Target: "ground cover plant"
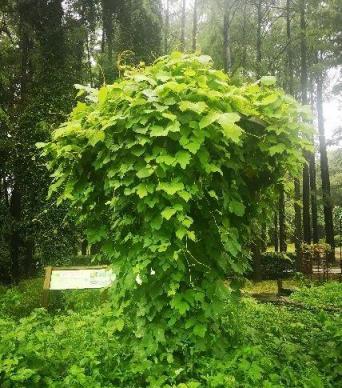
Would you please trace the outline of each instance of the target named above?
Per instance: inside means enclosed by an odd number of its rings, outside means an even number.
[[[266,304],[258,304],[249,296],[234,304],[231,299],[226,299],[223,321],[226,326],[229,345],[219,360],[207,355],[189,357],[188,362],[180,367],[172,362],[166,363],[158,379],[151,380],[149,385],[153,387],[307,387],[335,387],[339,384],[341,373],[342,322],[338,313],[293,308],[277,307]],[[141,387],[146,385],[140,378],[143,373],[141,365],[151,370],[143,356],[132,363],[134,349],[122,340],[120,329],[112,319],[113,307],[107,303],[93,303],[91,310],[87,306],[93,302],[91,294],[80,294],[78,305],[74,305],[73,311],[65,311],[36,309],[25,316],[18,317],[16,309],[0,313],[0,381],[2,387]],[[321,306],[328,300],[332,300],[337,291],[341,292],[341,283],[328,284],[301,289],[294,294],[296,300],[306,304],[309,291],[316,305]],[[32,292],[32,284],[19,287],[22,293]],[[41,289],[36,281],[36,293]],[[2,293],[0,305],[5,300]]]
[[[79,102],[67,122],[55,131],[49,144],[41,144],[54,180],[49,193],[58,195],[58,203],[69,201],[74,215],[86,229],[88,241],[99,248],[99,257],[111,261],[118,278],[111,290],[113,331],[119,331],[130,352],[129,362],[136,367],[136,382],[141,385],[169,383],[172,374],[166,373],[170,363],[176,370],[192,365],[195,357],[204,356],[217,360],[221,360],[230,344],[229,330],[222,320],[228,290],[224,283],[226,276],[233,278],[230,286],[234,287],[249,266],[248,245],[252,232],[251,228],[263,206],[267,206],[274,190],[286,174],[298,174],[302,167],[303,151],[310,148],[306,139],[310,129],[303,123],[307,112],[275,85],[274,77],[263,77],[259,82],[234,86],[226,74],[213,68],[210,57],[175,53],[158,59],[152,66],[124,68],[125,76],[112,84],[90,92],[83,102]]]

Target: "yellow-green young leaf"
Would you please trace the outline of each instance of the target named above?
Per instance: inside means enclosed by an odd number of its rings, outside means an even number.
[[[179,132],[180,130],[180,123],[177,121],[175,121],[171,123],[166,127],[166,130],[169,132]]]
[[[214,198],[218,200],[218,196],[216,194],[214,190],[210,190],[208,193],[210,197]]]
[[[184,189],[184,185],[182,182],[178,182],[173,180],[174,181],[168,182],[160,182],[157,188],[158,191],[161,190],[165,191],[167,194],[172,195],[176,194],[177,192],[182,190]]]
[[[193,241],[196,241],[196,236],[194,231],[188,231],[187,234],[188,238]]]
[[[41,149],[39,148],[43,148],[49,143],[40,142],[36,142],[38,143],[35,143],[36,148]]]
[[[202,129],[208,126],[219,119],[222,113],[213,111],[210,111],[206,116],[202,118],[199,124],[199,127]]]
[[[103,142],[105,138],[105,134],[103,131],[99,130],[87,130],[87,135],[89,144],[93,146],[94,146],[99,142]]]
[[[145,178],[151,176],[153,174],[154,170],[152,167],[145,167],[141,169],[135,174],[140,178]]]
[[[226,113],[221,113],[219,116],[217,120],[222,127],[224,128],[226,125],[233,124],[240,120],[240,115],[237,113],[233,112],[230,112]]]
[[[169,131],[167,128],[163,128],[162,126],[154,125],[150,127],[151,132],[152,133],[150,133],[152,137],[160,137],[167,136]]]
[[[187,168],[186,167],[190,162],[191,158],[191,154],[186,151],[178,151],[176,154],[174,160],[175,158],[176,163],[178,163],[181,167],[183,169]]]
[[[173,165],[176,161],[175,157],[174,157],[170,155],[161,155],[156,158],[157,163],[163,163],[169,166]]]
[[[161,213],[162,217],[166,219],[166,220],[170,220],[171,217],[175,214],[177,210],[176,209],[171,207],[168,207],[164,209]]]
[[[187,202],[190,200],[191,196],[191,194],[186,191],[182,190],[184,191],[178,191],[177,194],[183,199]]]
[[[268,86],[274,85],[276,82],[276,77],[272,76],[264,76],[260,79],[260,83],[263,85]]]
[[[278,144],[273,146],[268,149],[270,155],[273,156],[276,154],[283,153],[285,150],[286,152],[286,146],[284,144],[280,143]]]
[[[262,99],[261,104],[262,105],[270,105],[277,101],[278,99],[278,95],[274,93],[275,94],[271,94]]]
[[[189,110],[199,114],[201,114],[205,111],[206,111],[208,107],[206,103],[202,101],[199,102],[183,101],[179,103],[180,110],[183,111]]]
[[[224,133],[228,139],[232,140],[233,142],[238,143],[240,139],[241,133],[242,135],[242,130],[238,125],[234,124],[227,124],[223,125],[221,124],[223,128]]]
[[[106,86],[105,86],[101,88],[98,93],[98,101],[100,104],[104,103],[107,97],[107,92],[108,90]]]
[[[139,197],[142,198],[143,198],[148,195],[148,193],[147,188],[145,184],[139,184],[136,191]]]
[[[179,240],[182,240],[186,234],[187,233],[187,229],[183,226],[179,227],[176,231],[176,235]]]

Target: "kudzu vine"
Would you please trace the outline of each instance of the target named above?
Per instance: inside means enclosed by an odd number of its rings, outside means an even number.
[[[111,261],[118,278],[112,288],[114,328],[131,339],[133,352],[141,364],[141,373],[164,362],[179,368],[186,358],[206,351],[217,354],[228,345],[220,319],[228,289],[224,283],[225,278],[241,278],[249,265],[248,242],[253,234],[251,226],[261,206],[266,204],[273,189],[288,175],[299,175],[303,161],[303,151],[309,149],[308,136],[310,129],[304,122],[308,117],[307,110],[275,86],[275,77],[264,77],[256,83],[234,85],[223,71],[213,69],[211,57],[175,53],[158,59],[151,65],[125,69],[124,77],[97,90],[80,87],[79,95],[86,94],[84,102],[78,102],[68,121],[55,131],[49,144],[41,144],[53,177],[50,194],[58,195],[58,202],[69,201],[76,217],[86,228],[89,243],[100,246],[99,256]],[[148,382],[155,378],[151,373]]]

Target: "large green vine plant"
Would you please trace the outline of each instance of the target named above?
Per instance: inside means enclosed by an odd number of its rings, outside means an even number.
[[[117,274],[117,280],[112,288],[114,308],[112,319],[113,328],[131,344],[130,365],[141,378],[141,387],[148,381],[153,385],[157,381],[170,382],[171,374],[176,381],[180,369],[191,368],[198,354],[219,355],[227,345],[229,328],[222,326],[221,318],[228,289],[223,282],[227,278],[240,278],[248,267],[248,242],[253,234],[251,226],[261,206],[267,204],[270,192],[287,174],[298,175],[303,161],[302,152],[309,147],[305,140],[308,129],[304,123],[307,111],[276,87],[274,77],[264,77],[257,82],[236,87],[222,71],[213,69],[210,57],[174,53],[158,59],[153,65],[126,70],[124,77],[95,91],[90,89],[84,103],[79,101],[68,121],[54,132],[50,143],[42,145],[54,180],[49,193],[59,193],[59,202],[69,201],[76,216],[86,227],[89,242],[101,247],[99,256],[110,259]],[[165,373],[165,365],[174,371]]]

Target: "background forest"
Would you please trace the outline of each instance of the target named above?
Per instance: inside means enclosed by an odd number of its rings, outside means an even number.
[[[338,100],[342,86],[339,76],[341,69],[341,3],[337,0],[318,1],[314,0],[110,0],[95,1],[84,0],[2,0],[0,6],[0,281],[7,283],[31,276],[47,264],[75,263],[75,255],[92,253],[97,247],[89,247],[82,230],[67,213],[65,206],[55,206],[56,198],[47,199],[51,178],[35,144],[49,140],[51,131],[66,119],[75,102],[78,85],[86,85],[90,88],[109,83],[119,76],[121,67],[125,64],[151,63],[157,57],[175,50],[190,52],[198,50],[212,57],[216,67],[227,71],[237,84],[247,80],[254,81],[265,75],[275,75],[279,85],[313,111],[312,121],[316,129],[312,140],[315,152],[306,154],[307,163],[301,179],[293,182],[285,177],[279,195],[275,196],[267,214],[256,228],[258,238],[255,243],[259,251],[265,250],[267,245],[276,250],[286,251],[295,245],[298,253],[302,243],[325,241],[334,248],[339,241],[342,200],[341,191],[342,175],[341,127],[336,124],[335,131],[326,141],[323,101]],[[274,152],[282,152],[281,147]]]

